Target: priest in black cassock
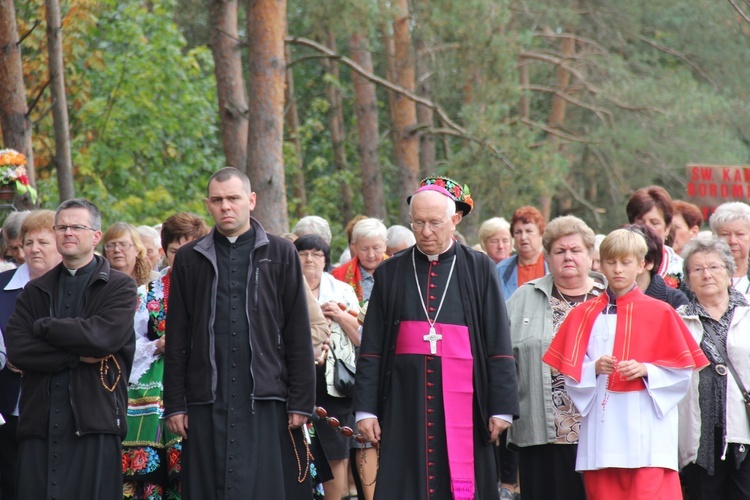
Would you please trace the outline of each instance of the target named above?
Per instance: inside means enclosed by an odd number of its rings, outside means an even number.
[[[10,362],[23,371],[18,428],[19,439],[17,499],[84,499],[114,500],[122,497],[121,441],[126,435],[127,385],[135,348],[133,321],[137,298],[135,281],[130,277],[111,268],[106,260],[93,253],[101,237],[101,217],[96,206],[84,199],[71,199],[62,203],[56,212],[54,230],[57,248],[62,257],[62,263],[45,274],[29,282],[16,300],[14,312],[9,319],[5,333]]]
[[[256,198],[246,174],[229,166],[216,172],[208,182],[206,206],[216,225],[207,236],[184,245],[177,253],[173,264],[168,309],[164,383],[165,416],[169,430],[183,437],[182,474],[183,500],[241,499],[309,499],[312,493],[302,427],[313,411],[315,396],[315,370],[304,278],[296,248],[288,241],[266,233],[260,223],[250,217]]]
[[[456,212],[456,201],[465,215],[470,207],[454,184],[451,193],[438,183],[421,187],[410,199],[411,226],[418,243],[383,262],[375,272],[375,284],[368,307],[357,368],[354,406],[359,431],[370,441],[379,443],[380,453],[375,500],[468,499],[498,498],[495,458],[492,444],[519,413],[516,375],[507,316],[494,265],[487,256],[458,243],[452,236],[460,217]]]

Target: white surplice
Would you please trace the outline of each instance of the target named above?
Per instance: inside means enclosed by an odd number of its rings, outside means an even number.
[[[617,393],[606,390],[607,375],[595,375],[595,361],[601,357],[613,353],[616,324],[616,314],[600,314],[594,324],[584,359],[580,384],[565,375],[566,389],[582,416],[576,466],[577,471],[596,470],[604,468],[627,468],[658,467],[678,470],[678,415],[676,407],[688,391],[693,368],[669,369],[646,363],[648,375],[644,380],[647,390]],[[659,335],[657,331],[648,331],[642,335]]]

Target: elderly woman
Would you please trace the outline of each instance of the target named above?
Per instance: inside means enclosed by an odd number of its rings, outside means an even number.
[[[575,470],[576,453],[581,417],[565,390],[563,376],[542,362],[541,358],[568,313],[585,300],[602,294],[606,288],[604,276],[590,270],[594,245],[594,233],[583,221],[573,216],[555,218],[546,228],[542,243],[551,274],[531,281],[520,287],[506,302],[510,319],[514,354],[518,371],[521,417],[512,424],[507,440],[519,452],[519,470],[523,499],[585,499],[585,492],[581,476]]]
[[[645,295],[658,299],[669,304],[675,309],[688,303],[688,299],[682,291],[668,286],[664,280],[657,272],[662,260],[663,254],[663,243],[657,234],[647,226],[634,224],[624,227],[640,235],[645,239],[648,249],[644,259],[645,265],[643,272],[637,275],[636,279],[636,283]]]
[[[682,255],[683,248],[685,244],[699,235],[703,221],[703,216],[699,207],[693,204],[680,200],[673,200],[673,207],[674,211],[670,235],[672,249],[679,255]]]
[[[664,188],[657,186],[648,187],[639,189],[633,193],[626,206],[626,211],[629,223],[643,225],[650,227],[664,243],[669,233],[674,213],[672,198]],[[657,268],[657,272],[671,288],[678,288],[683,278],[682,274],[683,260],[670,246],[664,245],[661,265]]]
[[[55,234],[53,230],[55,214],[49,210],[38,210],[31,212],[25,212],[23,221],[18,229],[17,239],[20,250],[25,254],[25,262],[17,269],[13,269],[0,274],[0,330],[5,328],[9,318],[13,312],[16,298],[30,280],[40,277],[59,264],[62,258],[57,250]],[[0,373],[0,413],[6,421],[6,425],[0,425],[0,498],[15,498],[15,467],[19,443],[15,433],[18,421],[18,401],[20,393],[21,373],[9,364]]]
[[[329,416],[337,419],[341,425],[353,426],[352,409],[353,401],[351,397],[339,392],[334,385],[334,367],[335,359],[339,359],[354,367],[356,363],[355,346],[359,345],[358,323],[356,317],[359,311],[359,301],[351,286],[337,280],[324,270],[330,266],[330,247],[320,235],[305,235],[293,242],[298,251],[304,276],[324,314],[330,321],[331,334],[329,347],[333,355],[329,354],[324,365],[317,367],[316,404],[326,409]],[[349,456],[350,443],[348,438],[325,424],[315,428],[328,458],[334,478],[322,484],[326,500],[339,500],[348,493],[347,461]]]
[[[374,282],[372,275],[379,264],[387,257],[385,253],[387,248],[387,229],[380,220],[373,218],[365,218],[355,224],[352,231],[351,246],[354,258],[332,271],[333,277],[350,285],[354,289],[361,305],[368,301]]]
[[[727,202],[716,208],[709,221],[710,228],[714,235],[726,241],[732,253],[735,264],[731,284],[734,288],[750,298],[750,272],[748,268],[748,257],[750,253],[750,206],[742,202]]]
[[[510,229],[510,225],[504,218],[498,217],[494,217],[483,222],[480,227],[478,233],[479,242],[483,251],[497,264],[509,257],[513,249]]]
[[[544,276],[549,271],[543,255],[542,242],[542,236],[545,230],[545,222],[543,216],[536,208],[529,206],[518,208],[514,213],[510,222],[510,228],[517,254],[500,262],[497,266],[497,270],[501,285],[504,298],[507,300],[519,286],[531,280]]]
[[[719,499],[736,500],[750,498],[750,460],[747,456],[750,449],[750,422],[738,383],[729,367],[730,362],[746,389],[750,384],[750,309],[743,295],[731,287],[735,268],[735,256],[725,241],[717,238],[697,238],[687,244],[683,252],[686,281],[694,296],[689,305],[681,311],[682,317],[711,364],[692,379],[690,392],[680,404],[679,456],[690,500]]]
[[[150,226],[142,225],[136,228],[143,244],[146,249],[146,255],[153,271],[159,271],[162,259],[164,255],[159,232]]]
[[[103,235],[102,240],[103,254],[112,268],[133,277],[139,287],[159,277],[159,273],[151,270],[151,265],[147,257],[147,251],[135,227],[130,224],[122,222],[117,222],[110,226]]]
[[[208,234],[209,229],[204,220],[190,213],[178,213],[168,218],[162,225],[161,241],[168,265],[157,279],[138,288],[139,301],[135,316],[136,351],[129,381],[128,434],[123,443],[123,470],[125,478],[123,493],[123,498],[180,498],[180,488],[179,483],[181,444],[180,438],[167,430],[162,419],[163,411],[162,399],[163,395],[164,350],[166,338],[166,321],[172,266],[177,250],[187,243]]]

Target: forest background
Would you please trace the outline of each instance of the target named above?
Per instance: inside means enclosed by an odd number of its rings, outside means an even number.
[[[685,198],[686,163],[750,164],[750,2],[746,0],[557,0],[553,1],[495,0],[248,0],[242,3],[213,0],[64,0],[59,2],[73,190],[101,206],[106,224],[121,220],[137,224],[154,224],[182,209],[202,214],[205,183],[213,171],[230,163],[250,172],[265,135],[252,109],[259,79],[252,68],[259,13],[265,3],[285,15],[262,19],[286,36],[283,143],[279,145],[282,176],[262,199],[261,221],[275,232],[286,230],[305,214],[319,215],[330,221],[337,251],[345,246],[344,224],[360,212],[383,219],[386,224],[408,222],[404,197],[424,175],[445,174],[470,186],[476,210],[458,227],[472,244],[480,221],[497,215],[509,218],[515,208],[529,204],[539,207],[547,217],[573,213],[587,221],[596,232],[607,232],[625,221],[624,202],[635,189],[652,184],[662,185],[677,199]],[[54,104],[46,23],[50,0],[0,0],[0,33],[10,12],[15,12],[37,186],[42,207],[55,208],[61,199],[58,170],[63,162],[55,133]],[[228,75],[217,51],[222,43],[240,60],[239,73]],[[252,150],[242,152],[249,124]],[[233,89],[234,99],[226,100],[227,85]]]

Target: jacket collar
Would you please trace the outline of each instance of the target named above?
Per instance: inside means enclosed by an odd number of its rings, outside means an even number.
[[[198,241],[195,246],[195,249],[206,255],[211,255],[215,256],[215,252],[214,248],[215,244],[215,238],[216,228],[214,225],[209,234]],[[261,246],[268,244],[269,240],[268,235],[259,221],[251,217],[250,220],[252,226],[255,230],[255,241],[254,250]]]
[[[61,271],[64,267],[62,263],[60,263],[51,270],[40,277],[32,281],[32,283],[46,291],[54,290],[57,285]],[[94,255],[94,259],[96,260],[96,267],[94,270],[93,275],[89,283],[89,287],[94,281],[100,280],[109,281],[111,270],[109,263],[106,259],[98,255]]]

